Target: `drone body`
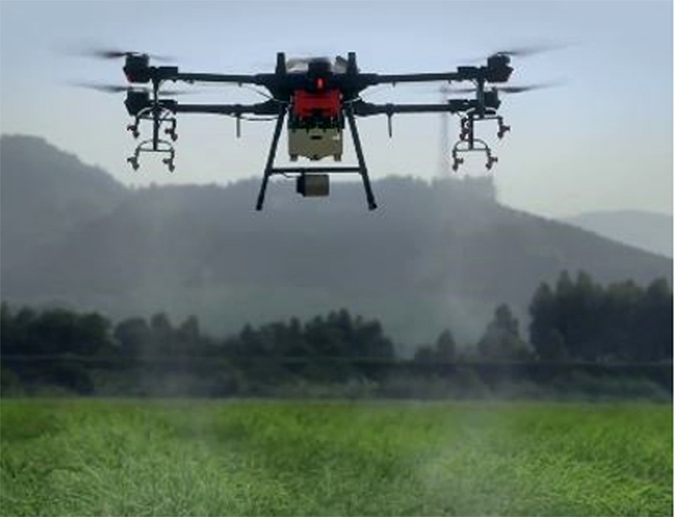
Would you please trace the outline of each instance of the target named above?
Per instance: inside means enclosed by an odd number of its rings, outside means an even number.
[[[138,145],[128,162],[137,170],[141,152],[165,154],[163,162],[173,171],[175,152],[173,144],[161,137],[162,132],[174,142],[177,138],[177,115],[183,113],[221,114],[236,117],[239,137],[241,119],[268,117],[276,122],[256,206],[257,211],[262,209],[269,178],[276,174],[297,176],[297,191],[304,196],[327,196],[329,192],[329,175],[343,173],[358,173],[362,178],[368,206],[372,211],[376,206],[357,126],[357,118],[386,114],[391,137],[391,119],[395,114],[418,113],[458,114],[461,118],[461,139],[452,149],[453,171],[463,163],[460,153],[475,151],[486,152],[488,170],[497,160],[486,143],[475,137],[475,123],[492,119],[498,123],[498,137],[510,129],[497,114],[500,104],[498,87],[487,88],[487,84],[506,83],[511,76],[510,53],[497,53],[489,57],[483,66],[461,66],[452,72],[401,74],[360,73],[354,52],[348,53],[347,58],[337,56],[334,63],[328,58],[295,59],[287,60],[284,53],[278,53],[274,72],[248,75],[197,73],[186,73],[173,66],[151,66],[149,54],[129,52],[106,51],[105,57],[125,57],[123,70],[130,86],[124,89],[127,93],[125,107],[135,122],[127,127],[137,139],[140,121],[151,121],[152,136]],[[470,89],[474,96],[467,99],[453,99],[437,104],[373,104],[360,98],[363,91],[371,87],[386,84],[436,82],[449,82],[471,81],[475,87]],[[268,90],[268,101],[252,104],[189,104],[162,97],[161,85],[168,81],[189,83],[215,83],[258,86]],[[287,118],[288,158],[295,163],[301,158],[312,163],[306,166],[278,167],[274,166],[279,141]],[[349,129],[358,164],[354,165],[321,166],[319,162],[327,158],[339,163],[345,154],[345,129]],[[123,87],[107,87],[109,91],[120,91]]]

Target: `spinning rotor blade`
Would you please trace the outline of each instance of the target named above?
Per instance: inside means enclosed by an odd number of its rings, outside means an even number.
[[[563,83],[561,82],[554,82],[550,83],[544,83],[519,86],[504,86],[494,87],[494,89],[500,92],[510,94],[518,93],[554,87]],[[446,86],[442,86],[439,91],[444,94],[449,93],[474,93],[477,91],[474,87],[458,88],[450,87]]]
[[[109,60],[118,59],[133,55],[146,55],[152,59],[163,62],[173,61],[174,57],[164,55],[150,54],[145,52],[131,51],[124,51],[119,49],[107,48],[91,48],[82,52],[83,55],[100,59]]]
[[[552,87],[557,85],[551,84],[540,84],[536,85],[516,86],[511,86],[497,87],[498,91],[505,93],[513,94],[515,93],[519,93]]]
[[[503,50],[495,52],[491,55],[504,55],[512,57],[526,57],[551,51],[558,50],[564,47],[564,45],[552,44],[545,44],[539,45],[517,47],[506,50]]]
[[[494,56],[502,56],[522,58],[553,51],[560,50],[566,47],[566,44],[548,43],[543,44],[529,45],[495,51],[485,56],[481,56],[474,59],[469,59],[464,62],[469,63],[483,61]]]
[[[103,84],[81,83],[71,83],[75,86],[86,88],[103,92],[108,93],[121,93],[133,89],[127,86],[113,85]]]
[[[104,84],[96,83],[87,83],[80,82],[71,84],[78,87],[86,88],[106,93],[125,93],[131,91],[137,91],[141,92],[145,91],[151,94],[153,90],[149,88],[124,86],[122,85]],[[159,90],[159,96],[174,96],[200,93],[195,91],[175,90]]]

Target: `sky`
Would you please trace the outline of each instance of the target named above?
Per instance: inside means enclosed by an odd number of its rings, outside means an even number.
[[[157,156],[143,155],[139,171],[132,171],[126,162],[136,145],[126,126],[131,120],[123,106],[124,94],[108,94],[73,86],[84,81],[125,85],[120,61],[102,61],[83,56],[81,51],[98,46],[170,55],[181,72],[250,73],[273,71],[276,51],[285,51],[289,56],[345,54],[355,50],[361,71],[391,73],[454,71],[457,66],[481,63],[488,54],[516,47],[546,44],[558,48],[550,52],[514,60],[515,71],[509,84],[557,83],[555,87],[502,97],[500,113],[513,129],[499,142],[490,122],[480,132],[500,160],[492,170],[502,204],[547,217],[560,217],[593,211],[631,209],[673,214],[673,5],[671,0],[467,1],[210,1],[65,1],[1,0],[0,5],[0,133],[38,135],[89,164],[102,167],[125,185],[204,183],[226,184],[242,178],[261,176],[273,129],[273,122],[244,123],[240,140],[236,138],[234,119],[212,115],[179,115],[176,170],[170,174]],[[442,142],[444,118],[436,113],[395,116],[393,138],[388,138],[385,116],[358,120],[370,176],[409,175],[428,179],[447,174],[486,174],[483,155],[468,157],[457,173],[442,168],[458,136],[456,115],[447,118],[449,143]],[[375,102],[440,102],[439,83],[366,89],[364,99]],[[258,102],[263,100],[253,91],[233,86],[193,86],[197,94],[180,99],[208,103]],[[285,140],[281,141],[278,165],[287,164]],[[348,131],[345,160],[354,162]]]

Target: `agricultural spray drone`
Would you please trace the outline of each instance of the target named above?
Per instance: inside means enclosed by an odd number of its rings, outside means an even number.
[[[101,90],[126,93],[125,106],[134,120],[127,128],[136,139],[140,136],[140,122],[151,122],[152,136],[138,144],[128,162],[136,171],[142,153],[159,153],[171,172],[175,169],[175,151],[173,142],[177,140],[177,115],[183,113],[199,113],[225,115],[236,117],[238,137],[242,120],[269,119],[276,122],[256,205],[257,210],[262,210],[269,178],[276,174],[296,177],[297,192],[304,196],[327,196],[329,192],[329,174],[357,173],[361,176],[369,209],[377,208],[357,127],[357,118],[381,115],[387,116],[389,136],[392,137],[392,118],[395,114],[422,113],[458,114],[460,118],[460,139],[452,148],[452,169],[456,171],[463,162],[462,154],[481,151],[486,157],[486,167],[489,171],[497,160],[487,143],[476,136],[475,125],[484,121],[494,121],[497,125],[497,136],[501,139],[510,128],[498,114],[500,103],[499,92],[516,93],[538,88],[542,86],[494,86],[508,81],[513,71],[510,65],[511,57],[536,51],[529,49],[493,53],[481,66],[461,66],[452,72],[397,74],[366,73],[359,70],[355,53],[349,52],[346,58],[337,55],[334,61],[326,57],[287,59],[284,53],[278,53],[274,72],[247,75],[181,72],[177,66],[153,66],[150,61],[156,57],[145,53],[112,50],[96,51],[97,56],[110,59],[124,58],[123,70],[129,84],[125,86],[89,85]],[[373,104],[362,99],[361,94],[368,88],[385,84],[471,81],[472,88],[448,89],[450,93],[471,93],[470,98],[454,98],[438,104]],[[251,104],[198,104],[182,103],[167,97],[173,94],[160,88],[166,82],[237,84],[263,87],[267,92],[267,101]],[[349,126],[358,165],[320,167],[316,162],[328,157],[339,163],[343,156],[343,138],[345,127]],[[303,166],[275,167],[274,162],[285,122],[288,134],[288,154],[291,162],[297,162],[300,156],[314,163]]]

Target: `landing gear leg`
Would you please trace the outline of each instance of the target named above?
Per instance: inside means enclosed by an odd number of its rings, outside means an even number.
[[[360,140],[357,127],[354,112],[351,103],[344,108],[349,123],[359,165],[360,173],[362,177],[364,187],[366,194],[369,210],[375,210],[377,206],[371,186]]]
[[[261,211],[263,206],[267,186],[270,175],[271,176],[277,148],[281,133],[286,113],[286,107],[281,105],[278,116],[270,149],[257,201],[256,210]]]

